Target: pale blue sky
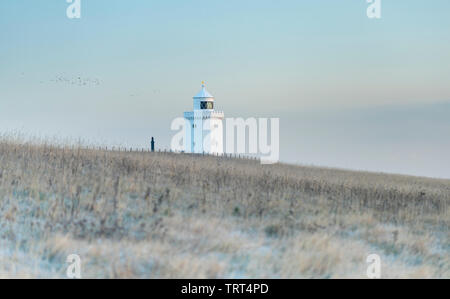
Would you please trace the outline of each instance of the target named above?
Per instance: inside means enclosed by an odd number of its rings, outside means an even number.
[[[199,90],[201,80],[206,80],[210,91],[216,96],[216,104],[229,117],[280,117],[281,131],[281,160],[289,162],[450,178],[450,2],[446,0],[421,1],[417,0],[382,0],[382,20],[369,20],[366,15],[366,0],[298,0],[156,1],[82,0],[82,19],[72,20],[66,18],[66,0],[2,0],[0,7],[0,132],[16,130],[35,135],[79,138],[99,142],[132,146],[145,146],[153,134],[161,147],[168,147],[171,134],[169,128],[171,120],[192,107],[191,97]],[[101,80],[99,85],[78,86],[54,81],[57,77]]]

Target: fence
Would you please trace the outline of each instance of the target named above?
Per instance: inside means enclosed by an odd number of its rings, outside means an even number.
[[[208,157],[219,157],[233,159],[258,160],[259,158],[256,156],[252,156],[243,154],[229,153],[225,153],[221,154],[217,153],[213,154],[214,153],[191,153],[181,152],[164,149],[158,149],[153,152],[148,148],[144,148],[122,147],[114,146],[110,147],[106,146],[72,146],[72,150],[78,149],[87,150],[107,151],[112,152],[142,153],[155,154],[172,154],[187,155],[195,157],[205,156]]]

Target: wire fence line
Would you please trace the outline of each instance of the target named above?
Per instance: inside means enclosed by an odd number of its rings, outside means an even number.
[[[253,160],[258,160],[259,158],[258,156],[246,154],[238,153],[210,153],[206,152],[200,153],[189,153],[182,151],[174,151],[170,149],[158,149],[152,152],[150,148],[138,147],[132,147],[110,146],[70,146],[69,149],[72,150],[91,150],[102,151],[117,152],[140,153],[163,154],[172,154],[189,155],[197,157],[205,156],[210,157],[217,157],[238,159]]]

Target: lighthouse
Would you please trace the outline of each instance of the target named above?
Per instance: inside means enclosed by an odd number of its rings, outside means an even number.
[[[223,154],[223,126],[224,112],[215,110],[215,103],[214,98],[206,89],[205,82],[202,82],[202,89],[193,98],[193,111],[186,112],[184,113],[185,123],[185,152],[192,153]]]

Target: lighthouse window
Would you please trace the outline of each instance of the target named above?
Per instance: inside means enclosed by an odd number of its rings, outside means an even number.
[[[214,103],[212,102],[208,102],[204,101],[200,103],[200,108],[203,109],[213,109]]]

